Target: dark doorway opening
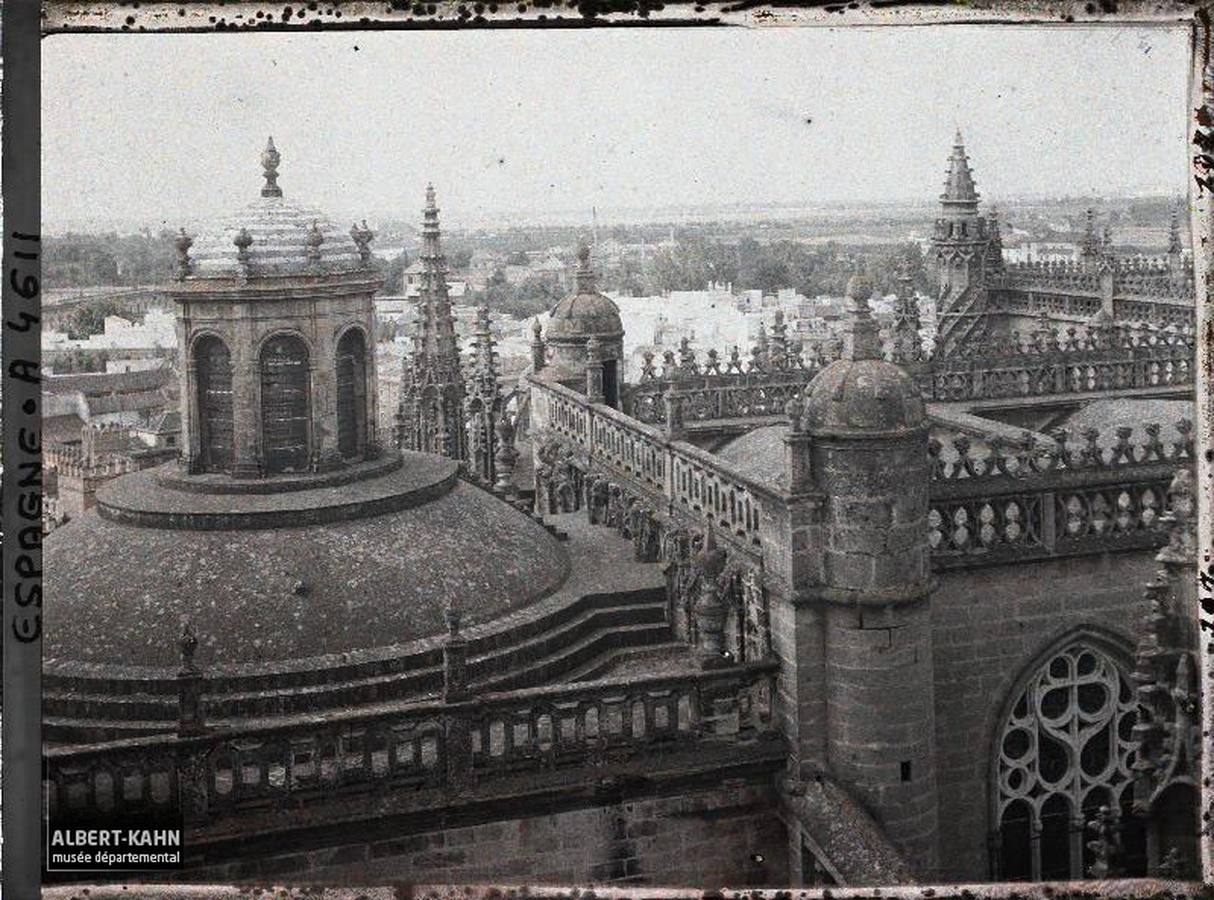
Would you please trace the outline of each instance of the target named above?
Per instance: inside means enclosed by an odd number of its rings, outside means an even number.
[[[194,354],[197,388],[197,406],[199,422],[200,449],[199,468],[206,472],[230,472],[234,456],[232,368],[229,351],[223,341],[216,337],[208,336],[196,342]]]
[[[367,403],[365,342],[360,331],[352,329],[344,334],[338,343],[336,358],[338,447],[343,458],[348,459],[360,457],[365,453],[366,441]]]

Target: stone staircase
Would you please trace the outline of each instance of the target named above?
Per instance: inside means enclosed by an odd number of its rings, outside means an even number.
[[[631,649],[663,646],[672,642],[664,589],[650,588],[617,593],[589,594],[541,616],[510,623],[484,638],[469,640],[468,676],[477,691],[503,691],[569,680],[611,665],[614,655]],[[416,651],[388,659],[352,663],[292,674],[274,673],[214,677],[207,682],[205,703],[208,723],[215,728],[246,721],[325,712],[437,695],[442,685],[442,654],[440,641],[428,640]],[[174,732],[178,713],[174,682],[166,679],[116,680],[50,675],[44,678],[43,705],[44,741],[57,744],[78,744]]]

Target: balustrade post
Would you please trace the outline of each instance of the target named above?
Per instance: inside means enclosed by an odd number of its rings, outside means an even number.
[[[460,632],[460,613],[455,607],[448,605],[444,610],[444,620],[448,630],[443,646],[443,685],[442,694],[444,702],[455,702],[465,699],[469,693],[467,682],[467,642]]]
[[[188,620],[178,641],[181,655],[182,663],[177,675],[178,703],[178,723],[177,732],[180,737],[195,736],[206,733],[205,719],[202,700],[202,674],[194,662],[194,655],[197,649],[198,639]]]
[[[1041,493],[1041,542],[1047,553],[1054,555],[1056,542],[1056,501],[1055,492],[1051,491]]]
[[[471,694],[467,679],[467,642],[460,632],[460,612],[450,604],[443,610],[448,632],[443,648],[443,698],[445,706],[443,717],[443,750],[445,785],[450,790],[460,790],[469,783],[472,767],[471,723],[465,702]]]

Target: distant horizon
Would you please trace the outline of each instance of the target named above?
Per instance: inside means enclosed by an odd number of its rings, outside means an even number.
[[[730,222],[751,220],[758,224],[781,224],[802,221],[817,212],[842,211],[851,208],[860,213],[867,210],[896,209],[900,210],[929,209],[938,203],[934,198],[926,200],[846,201],[842,200],[813,204],[772,202],[750,206],[744,203],[687,205],[678,210],[661,206],[598,210],[598,228],[680,226],[716,222]],[[579,208],[549,210],[531,222],[503,219],[472,224],[452,223],[447,215],[443,217],[444,232],[466,234],[486,231],[534,228],[591,228],[591,223]],[[174,229],[163,222],[95,218],[65,223],[43,223],[43,236],[60,237],[71,233],[86,234],[113,232],[120,236]],[[1088,196],[1080,195],[1030,194],[1000,198],[1001,208],[1084,200],[1097,206],[1141,200],[1170,201],[1183,194],[1180,190],[1160,191]],[[420,213],[410,216],[409,211],[366,213],[365,218],[377,224],[410,224],[420,230]],[[176,226],[197,227],[202,223],[182,219]]]
[[[955,128],[960,126],[984,203],[1018,197],[1169,194],[1188,185],[1186,29],[1155,27],[938,26],[923,28],[642,29],[577,31],[367,32],[288,34],[52,35],[43,41],[43,213],[48,230],[90,220],[173,228],[219,217],[256,199],[261,183],[259,155],[270,133],[282,154],[280,181],[287,199],[319,207],[335,220],[376,216],[404,220],[419,216],[425,183],[435,182],[445,225],[464,230],[570,217],[588,226],[595,207],[602,223],[641,207],[675,210],[929,203],[939,194]]]

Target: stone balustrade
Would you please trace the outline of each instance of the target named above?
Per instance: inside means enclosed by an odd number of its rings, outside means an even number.
[[[1161,440],[1159,425],[1145,425],[1145,440],[1132,441],[1133,428],[1117,428],[1115,442],[1102,444],[1097,429],[1086,430],[1079,445],[1068,432],[1057,432],[1052,447],[1033,440],[1030,434],[1019,446],[974,446],[966,435],[928,442],[933,465],[928,532],[936,569],[1119,550],[1155,548],[1167,543],[1167,530],[1162,521],[1170,482],[1177,468],[1193,465],[1195,448],[1191,422],[1183,419],[1175,426],[1179,437],[1168,445]]]
[[[601,404],[592,404],[583,395],[560,385],[533,381],[533,387],[541,398],[532,411],[532,427],[549,430],[577,447],[583,472],[595,467],[629,478],[662,499],[660,506],[672,511],[687,510],[702,525],[707,518],[722,529],[722,538],[752,549],[762,544],[761,504],[773,491],[721,459],[686,442],[674,439],[661,429]]]
[[[1188,386],[1194,384],[1195,336],[1182,322],[1168,320],[1167,327],[1120,324],[1059,327],[1044,317],[1040,327],[1027,336],[1014,335],[993,345],[989,353],[910,363],[908,367],[928,400],[942,402],[980,401]],[[700,367],[685,347],[686,361],[677,365],[670,359],[661,371],[648,364],[641,382],[626,389],[624,407],[635,422],[662,426],[668,420],[667,395],[678,396],[681,422],[690,426],[781,416],[789,402],[801,398],[808,384],[827,362],[824,358],[770,369],[737,367],[728,371]],[[1183,311],[1186,307],[1152,303],[1145,306]]]
[[[168,736],[46,750],[45,788],[51,815],[104,816],[106,820],[159,813],[180,806],[188,823],[199,826],[249,810],[298,808],[368,792],[464,789],[502,776],[599,765],[640,755],[661,747],[741,744],[771,732],[775,662],[760,662],[670,676],[622,678],[472,696],[467,699],[400,705],[372,713],[345,712],[265,727],[244,727],[191,737]]]

